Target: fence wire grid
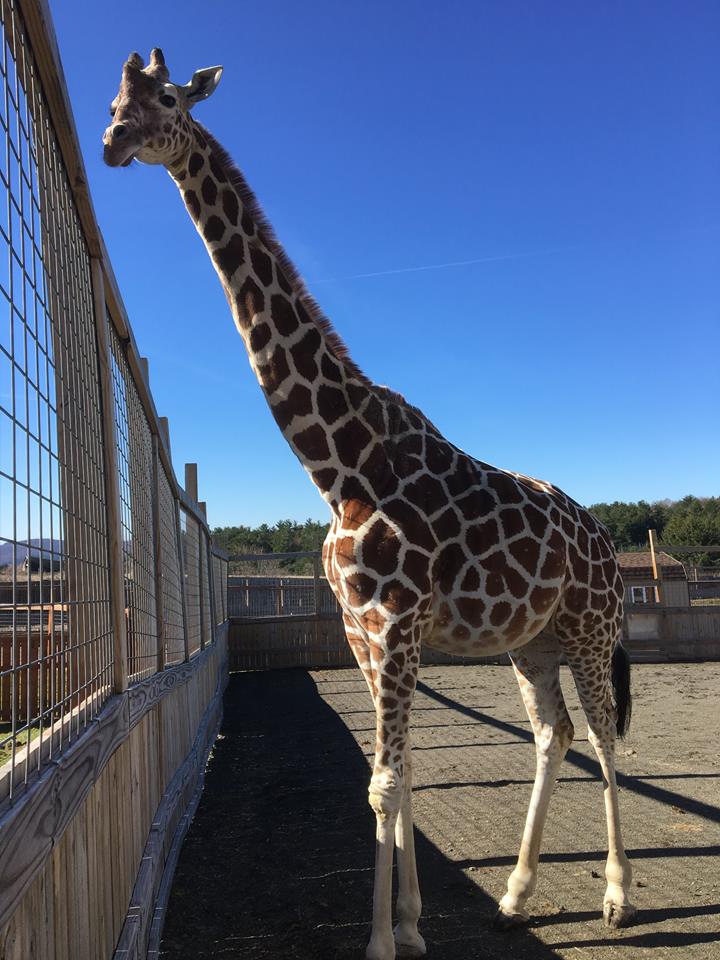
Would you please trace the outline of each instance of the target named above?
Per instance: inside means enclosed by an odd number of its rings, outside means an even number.
[[[129,341],[119,338],[112,314],[97,318],[92,259],[39,72],[20,15],[11,2],[0,0],[0,804],[10,801],[82,732],[116,690],[117,642],[113,629],[112,564],[122,562],[128,683],[140,682],[161,667],[179,663],[211,642],[227,614],[227,562],[213,552],[206,528],[187,510],[179,508],[174,481],[157,461],[158,424],[148,413],[128,358]],[[117,462],[120,560],[111,555],[108,464]],[[103,407],[103,361],[109,372],[112,410]],[[102,358],[97,324],[106,324],[111,354]],[[105,447],[106,417],[115,440],[114,461]]]

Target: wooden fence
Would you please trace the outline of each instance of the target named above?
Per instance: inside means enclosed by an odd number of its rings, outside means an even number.
[[[650,662],[720,660],[720,608],[713,606],[672,607],[637,605],[625,605],[625,634],[624,641],[633,660]]]
[[[295,667],[319,668],[356,666],[356,662],[347,641],[339,607],[325,579],[321,574],[321,553],[307,552],[231,556],[230,561],[231,569],[254,568],[253,575],[231,575],[228,580],[228,608],[230,621],[229,644],[229,667],[230,671]],[[505,655],[484,658],[458,657],[423,647],[421,661],[425,664],[472,664],[508,662]],[[279,576],[277,571],[283,562],[291,563],[304,559],[312,564],[313,576]],[[274,576],[267,575],[264,568],[277,572]]]
[[[158,417],[150,391],[147,364],[139,354],[94,215],[46,0],[0,0],[0,201],[0,405],[0,959],[9,960],[103,960],[157,956],[164,908],[179,847],[201,790],[205,763],[219,725],[227,673],[227,556],[214,547],[198,493],[196,466],[187,464],[183,490],[173,472],[167,421]]]
[[[297,667],[318,668],[355,666],[355,661],[347,641],[339,611],[331,612],[328,583],[320,574],[319,553],[275,554],[230,557],[235,569],[251,563],[256,572],[252,575],[230,576],[228,584],[228,608],[230,613],[229,670],[265,669]],[[720,607],[672,607],[626,604],[624,642],[633,660],[651,662],[707,660],[720,660]],[[508,663],[507,655],[484,658],[456,657],[423,646],[421,657],[422,664],[461,664]],[[313,559],[315,576],[300,577],[266,576],[262,569],[263,564],[277,572],[278,564],[299,558]],[[659,581],[648,581],[652,586]]]

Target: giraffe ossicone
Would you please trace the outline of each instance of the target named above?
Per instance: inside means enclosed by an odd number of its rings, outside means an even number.
[[[559,666],[563,655],[571,669],[603,772],[609,844],[604,917],[612,927],[630,923],[635,910],[629,899],[631,871],[622,843],[613,756],[616,732],[624,733],[629,717],[629,662],[621,644],[623,586],[609,534],[587,511],[551,484],[490,466],[467,455],[443,437],[430,421],[398,394],[369,380],[354,364],[274,236],[242,174],[213,136],[191,117],[190,109],[215,91],[223,68],[199,70],[186,85],[171,84],[163,55],[156,48],[147,67],[136,53],[127,58],[104,138],[104,157],[109,166],[126,166],[134,159],[165,166],[176,184],[218,274],[252,366],[281,431],[331,509],[331,527],[323,549],[324,569],[341,606],[348,640],[368,684],[376,711],[376,750],[368,796],[378,822],[372,932],[366,955],[371,960],[392,960],[397,951],[420,957],[426,949],[418,930],[421,906],[413,842],[409,724],[422,644],[458,655],[510,654],[536,741],[536,775],[518,860],[498,909],[498,926],[511,926],[527,920],[526,903],[535,886],[542,830],[557,772],[574,734],[559,685]],[[391,895],[393,852],[398,851],[397,926],[392,928]]]

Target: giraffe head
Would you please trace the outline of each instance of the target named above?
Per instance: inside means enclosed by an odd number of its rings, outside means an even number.
[[[189,148],[192,139],[189,112],[195,103],[210,96],[218,85],[223,67],[217,66],[197,70],[188,84],[177,85],[170,82],[162,51],[156,48],[152,50],[149,65],[145,68],[140,54],[132,52],[123,66],[120,88],[110,107],[112,121],[103,134],[104,160],[110,166],[126,166],[136,158],[146,163],[167,165],[177,162]]]

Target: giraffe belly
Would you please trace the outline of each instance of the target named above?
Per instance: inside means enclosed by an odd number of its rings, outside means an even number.
[[[433,607],[433,616],[423,641],[428,647],[455,655],[474,656],[491,656],[521,647],[527,643],[545,627],[551,618],[555,604],[550,605],[545,613],[530,612],[524,602],[501,596],[495,603],[475,597],[462,595],[455,597],[436,595]]]

